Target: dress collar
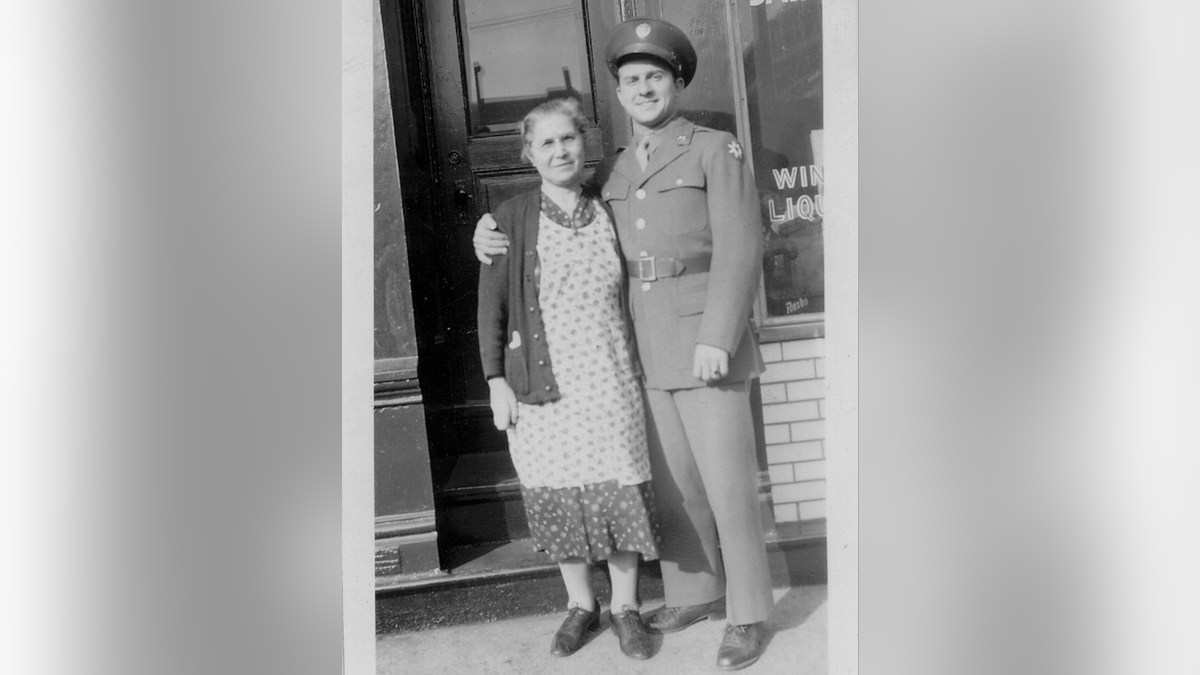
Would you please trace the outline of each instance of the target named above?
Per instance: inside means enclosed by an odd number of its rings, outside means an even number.
[[[595,203],[586,190],[580,194],[574,212],[569,215],[550,198],[545,192],[541,192],[541,211],[552,221],[561,226],[571,229],[579,229],[587,226],[595,217]]]

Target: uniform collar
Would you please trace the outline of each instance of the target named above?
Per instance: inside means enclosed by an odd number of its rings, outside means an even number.
[[[689,143],[695,125],[684,117],[677,114],[666,124],[656,129],[649,130],[639,137],[634,144],[635,148],[645,136],[653,136],[657,137],[656,143],[658,147],[671,143],[683,145]]]
[[[639,187],[655,174],[689,149],[696,125],[682,116],[678,115],[663,127],[649,132],[659,136],[656,148],[644,173],[637,161],[635,153],[637,142],[626,147],[615,168],[632,183]],[[641,138],[636,139],[640,142]]]

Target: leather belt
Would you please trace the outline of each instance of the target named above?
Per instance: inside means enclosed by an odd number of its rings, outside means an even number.
[[[628,275],[632,278],[647,282],[659,279],[698,273],[709,272],[711,265],[711,255],[704,255],[685,258],[645,256],[641,258],[626,260]]]

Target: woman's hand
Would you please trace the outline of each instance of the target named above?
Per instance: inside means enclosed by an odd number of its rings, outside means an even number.
[[[505,430],[516,425],[518,418],[517,400],[513,391],[504,377],[496,377],[488,380],[490,392],[490,404],[496,429]]]

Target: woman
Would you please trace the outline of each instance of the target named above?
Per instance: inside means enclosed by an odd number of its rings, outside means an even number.
[[[611,619],[623,652],[636,659],[650,658],[650,641],[637,608],[638,556],[656,560],[658,553],[642,397],[624,301],[625,270],[612,222],[602,201],[582,189],[584,130],[588,124],[576,100],[558,98],[530,110],[522,122],[523,154],[543,178],[539,189],[511,198],[494,211],[494,218],[512,243],[509,255],[497,257],[497,264],[481,266],[478,315],[481,354],[496,428],[506,430],[535,546],[557,560],[569,598],[568,613],[552,644],[553,655],[573,654],[600,625],[598,607],[591,586],[591,563],[606,560],[612,584]]]

